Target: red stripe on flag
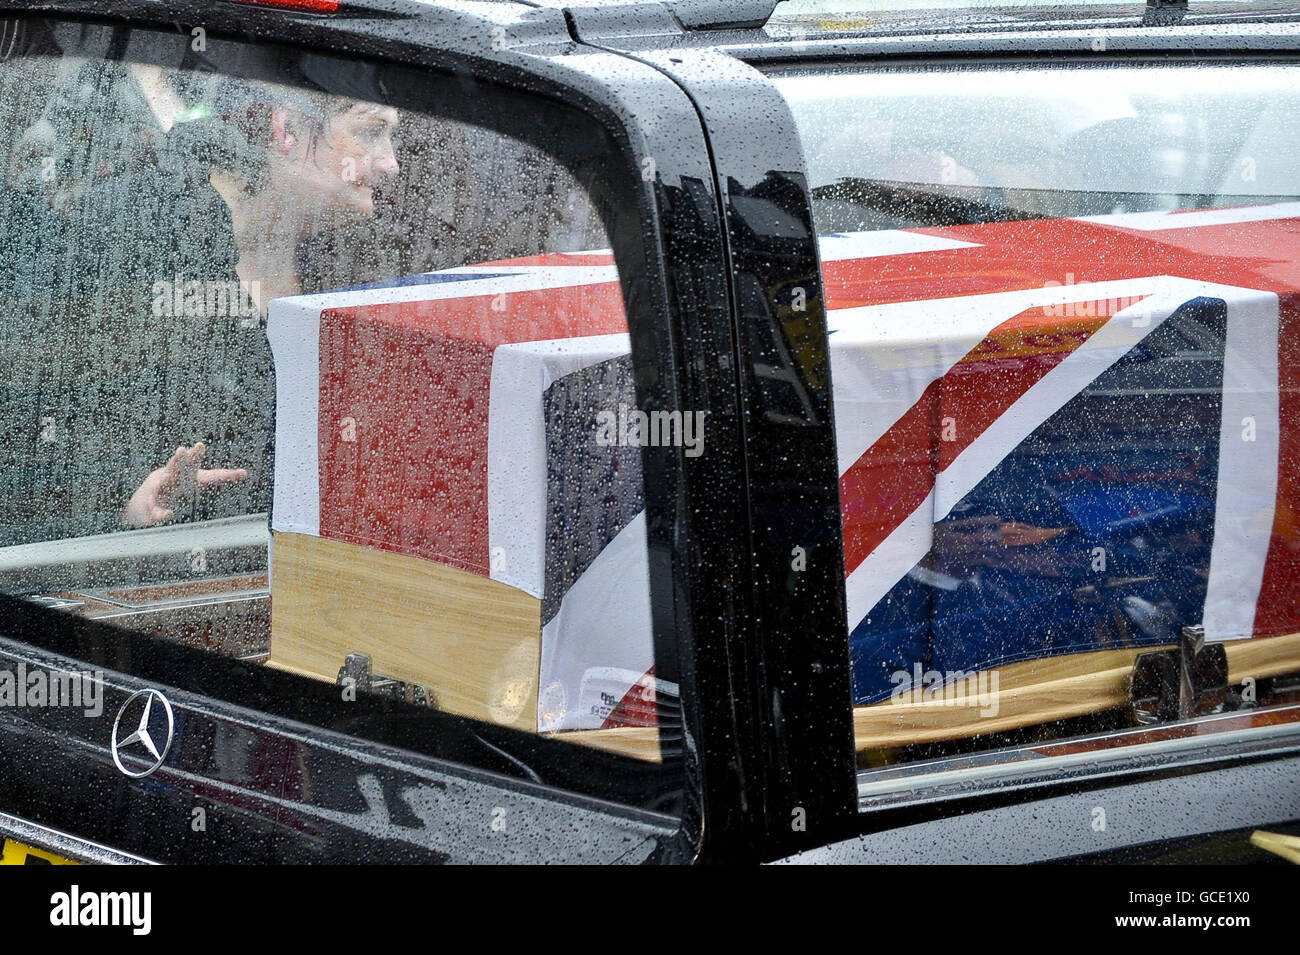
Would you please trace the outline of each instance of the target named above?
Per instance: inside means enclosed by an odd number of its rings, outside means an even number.
[[[617,282],[566,288],[325,310],[321,315],[319,425],[320,535],[430,559],[485,576],[489,574],[487,477],[489,403],[493,352],[501,344],[626,332],[626,320]]]
[[[1067,219],[985,224],[918,231],[972,243],[973,247],[825,262],[822,269],[828,309],[838,309],[905,301],[925,300],[1044,287],[1044,283],[1077,284],[1161,275],[1169,275],[1248,288],[1295,291],[1300,285],[1300,219],[1266,220],[1146,232]]]

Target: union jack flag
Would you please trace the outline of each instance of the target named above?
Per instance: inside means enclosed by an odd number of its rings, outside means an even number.
[[[1214,641],[1300,630],[1300,605],[1288,589],[1300,570],[1300,435],[1294,425],[1300,393],[1296,327],[1300,288],[1300,202],[1257,207],[830,235],[820,239],[829,326],[855,699],[862,704],[889,696],[889,674],[916,665],[969,670],[1047,655],[1169,641],[1180,625],[1201,623]],[[272,303],[269,331],[277,363],[277,422],[273,528],[340,539],[445,563],[522,589],[543,603],[539,729],[610,726],[645,708],[610,705],[648,687],[653,661],[639,449],[592,440],[600,412],[634,405],[626,326],[614,262],[607,251],[489,263]]]

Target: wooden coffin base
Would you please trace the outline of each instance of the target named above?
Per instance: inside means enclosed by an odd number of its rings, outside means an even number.
[[[272,544],[272,602],[270,666],[334,683],[348,653],[368,654],[374,673],[421,686],[432,693],[440,710],[535,732],[540,659],[540,600],[509,585],[427,560],[311,535],[275,532]]]
[[[535,732],[540,659],[540,600],[507,585],[426,560],[315,536],[276,532],[272,548],[273,594],[269,666],[334,683],[348,653],[367,653],[377,674],[424,686],[447,712]],[[1133,665],[1138,656],[1167,646],[1109,650],[1026,661],[999,667],[995,714],[982,716],[980,708],[948,699],[888,702],[854,708],[855,745],[860,752],[992,734],[1128,706]],[[1300,633],[1226,643],[1230,682],[1300,671]],[[659,733],[652,727],[565,732],[559,738],[645,760],[661,759]]]
[[[857,750],[883,749],[986,735],[1124,707],[1130,702],[1130,684],[1134,662],[1140,654],[1174,648],[1170,645],[1110,650],[1025,661],[997,667],[998,689],[989,715],[981,715],[981,707],[968,699],[888,701],[854,708],[855,735]],[[1229,683],[1239,683],[1247,677],[1260,679],[1300,670],[1300,632],[1281,636],[1234,641],[1223,644],[1229,665]]]

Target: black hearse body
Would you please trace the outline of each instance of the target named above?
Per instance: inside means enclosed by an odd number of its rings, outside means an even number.
[[[920,111],[873,119],[864,144],[935,126],[914,148],[938,164],[928,204],[853,181],[828,194],[809,166],[818,162],[779,76],[821,78],[828,97],[842,95],[845,74],[903,75],[918,86],[960,70],[1149,70],[1152,84],[1213,63],[1290,70],[1300,28],[1290,15],[1248,12],[1229,4],[1187,9],[1086,7],[968,12],[950,20],[784,9],[769,2],[489,3],[374,0],[0,2],[8,46],[0,72],[64,51],[75,33],[82,57],[155,67],[154,51],[172,43],[185,71],[218,76],[231,60],[194,58],[196,40],[248,51],[322,57],[321,76],[361,63],[360,96],[526,142],[569,169],[595,170],[630,341],[632,395],[646,411],[708,411],[705,453],[668,446],[642,447],[647,575],[658,695],[656,759],[466,715],[413,692],[340,694],[349,665],[369,687],[364,661],[338,659],[338,681],[266,665],[264,646],[214,649],[211,621],[172,638],[112,588],[174,581],[266,575],[266,514],[11,543],[1,550],[0,665],[15,673],[96,673],[98,706],[11,705],[0,709],[0,832],[13,841],[86,862],[629,862],[1154,860],[1175,852],[1210,861],[1266,858],[1248,839],[1256,828],[1284,832],[1300,821],[1300,726],[1289,716],[1297,692],[1276,667],[1260,678],[1260,704],[1241,700],[1242,671],[1195,678],[1225,691],[1212,706],[1160,683],[1161,666],[1196,670],[1196,637],[1139,637],[1095,648],[1134,647],[1115,688],[1087,682],[1064,692],[1083,703],[1020,725],[872,742],[857,715],[869,704],[851,647],[832,365],[834,340],[849,333],[828,320],[828,256],[825,236],[901,228],[968,245],[945,225],[986,227],[1033,218],[1012,186],[994,183],[974,199],[951,140],[1008,135],[1006,128],[943,126]],[[1181,484],[1156,525],[1116,535],[1115,554],[1157,541],[1182,548],[1206,502]],[[6,271],[17,275],[40,255],[42,222],[10,203]],[[1139,156],[1143,113],[1120,106],[1094,130]],[[137,719],[169,743],[145,776],[141,756],[119,756]],[[527,209],[529,181],[504,177],[480,201]],[[1220,195],[1175,184],[1179,209],[1233,205]],[[10,164],[42,158],[15,146],[36,116],[4,125]],[[1155,378],[1131,387],[1175,397],[1211,386]],[[836,201],[876,210],[875,218],[816,221]],[[936,299],[980,290],[938,290],[945,276],[911,269],[909,281],[936,283]],[[510,258],[494,252],[411,269],[415,272]],[[1124,634],[1137,634],[1141,606],[1118,600]],[[252,585],[226,600],[228,613],[268,596]],[[998,546],[1039,539],[1014,517]],[[1190,381],[1214,353],[1178,351]],[[1145,210],[1113,201],[1064,215]],[[163,700],[141,718],[137,693],[152,688]],[[1094,192],[1138,194],[1138,186],[1094,182]],[[157,223],[159,231],[205,229],[202,221]],[[1239,205],[1286,200],[1245,190]],[[1022,613],[1018,596],[989,612]],[[84,614],[91,596],[116,611]],[[1167,655],[1133,666],[1142,648]]]

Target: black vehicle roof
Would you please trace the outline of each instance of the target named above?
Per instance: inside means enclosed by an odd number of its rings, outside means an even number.
[[[876,11],[868,18],[832,20],[800,15],[797,6],[783,14],[780,0],[339,0],[338,12],[316,13],[293,7],[289,0],[0,0],[0,10],[192,27],[197,24],[215,30],[313,44],[328,36],[332,47],[349,47],[361,55],[380,43],[444,51],[452,57],[497,59],[502,48],[535,53],[562,52],[578,41],[623,51],[717,49],[751,62],[796,62],[835,59],[869,60],[941,55],[1010,54],[1023,57],[1086,53],[1088,45],[1104,32],[1108,53],[1148,52],[1227,55],[1243,51],[1294,52],[1300,37],[1300,9],[1272,10],[1248,4],[1192,1],[1186,12],[1171,20],[1153,21],[1149,8],[1137,2],[1019,9],[1012,7],[938,11]]]

